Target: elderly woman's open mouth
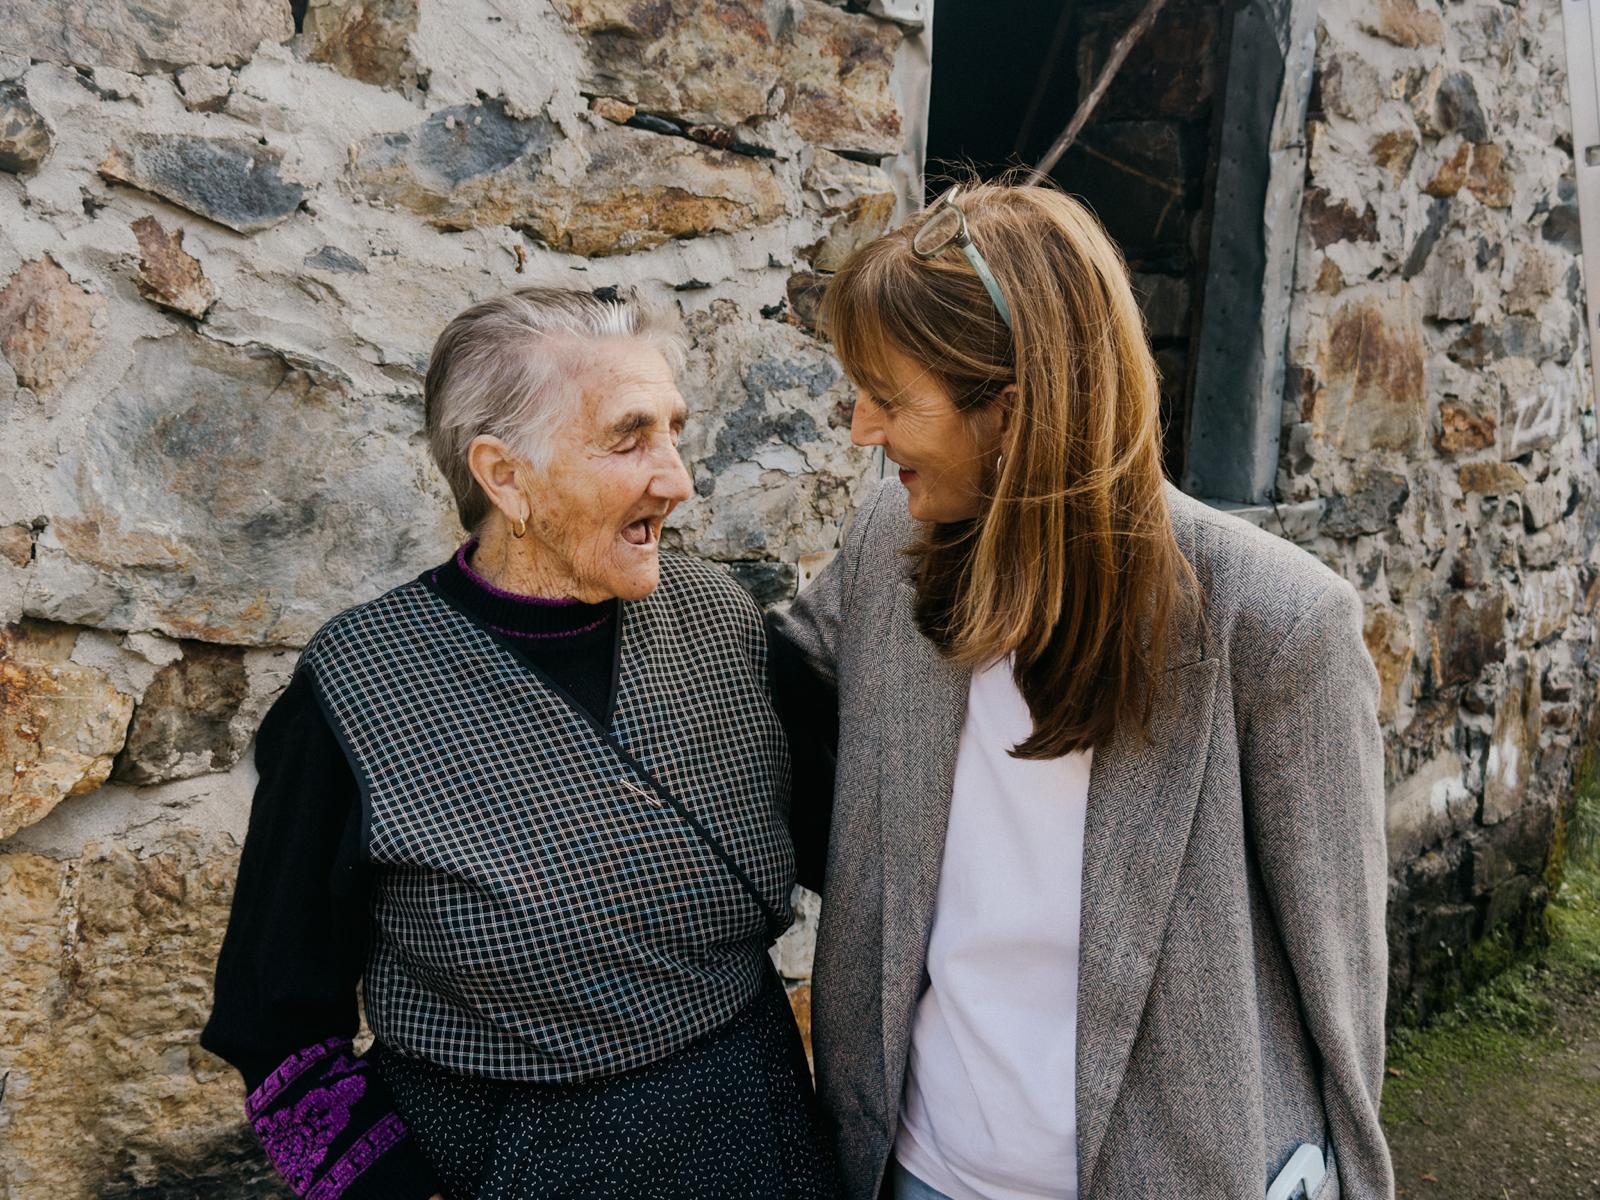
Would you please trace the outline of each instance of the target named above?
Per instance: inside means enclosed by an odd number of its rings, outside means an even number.
[[[625,526],[622,531],[622,538],[632,545],[644,548],[654,548],[659,542],[660,531],[665,519],[665,513],[653,516],[643,517]]]

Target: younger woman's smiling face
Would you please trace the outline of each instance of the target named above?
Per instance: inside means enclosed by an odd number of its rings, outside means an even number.
[[[860,389],[852,417],[851,436],[857,446],[882,446],[887,458],[899,468],[899,478],[907,489],[909,514],[921,521],[947,523],[980,517],[987,509],[990,483],[1004,425],[1004,403],[996,402],[967,415],[958,410],[945,386],[909,357],[888,346],[881,351],[890,376],[883,394]]]

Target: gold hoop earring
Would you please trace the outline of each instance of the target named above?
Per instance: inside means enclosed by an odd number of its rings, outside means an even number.
[[[516,525],[512,531],[513,537],[520,540],[524,537],[527,531],[526,518],[519,518]]]

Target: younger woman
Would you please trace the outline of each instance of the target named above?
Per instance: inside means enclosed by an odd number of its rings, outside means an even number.
[[[860,251],[830,283],[823,322],[860,393],[852,426],[856,444],[881,447],[900,475],[871,496],[832,563],[775,624],[790,697],[820,683],[838,688],[837,777],[815,969],[814,1027],[818,1086],[839,1141],[846,1197],[873,1200],[886,1176],[893,1196],[967,1200],[1249,1200],[1296,1180],[1314,1200],[1386,1200],[1393,1181],[1377,1108],[1383,1068],[1386,868],[1378,688],[1353,587],[1303,551],[1183,495],[1162,480],[1155,369],[1122,260],[1096,221],[1074,200],[1047,188],[987,186],[952,194]],[[818,705],[789,702],[790,725],[804,738]]]

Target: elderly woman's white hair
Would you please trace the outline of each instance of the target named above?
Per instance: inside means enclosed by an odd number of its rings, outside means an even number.
[[[475,437],[496,436],[539,472],[548,466],[553,433],[576,408],[581,392],[580,377],[598,339],[624,337],[647,340],[677,369],[683,362],[681,335],[662,315],[642,305],[632,292],[609,287],[592,292],[548,287],[528,287],[475,304],[454,317],[434,344],[425,381],[425,422],[431,453],[451,488],[463,527],[474,532],[488,515],[492,505],[469,469],[467,451]]]

